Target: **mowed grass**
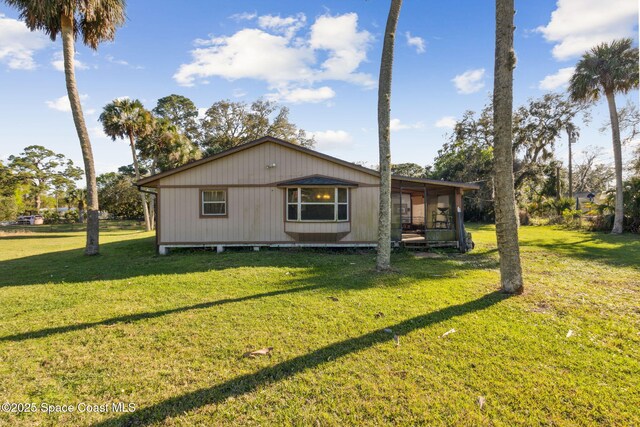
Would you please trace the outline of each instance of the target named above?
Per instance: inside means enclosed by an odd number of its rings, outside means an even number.
[[[5,233],[0,239],[0,394],[3,402],[67,405],[109,405],[105,413],[0,413],[1,425],[376,425],[610,425],[625,426],[640,425],[640,242],[637,235],[614,236],[544,227],[522,227],[521,236],[526,293],[512,298],[498,293],[499,278],[494,229],[490,226],[470,226],[477,246],[470,254],[444,253],[424,258],[404,251],[393,255],[394,274],[375,274],[373,251],[298,251],[280,250],[174,253],[167,257],[156,257],[152,234],[133,229],[104,231],[100,257],[83,257],[84,234],[76,231]],[[273,346],[271,356],[242,358],[246,351]],[[137,405],[134,413],[115,413],[110,405],[118,402]]]

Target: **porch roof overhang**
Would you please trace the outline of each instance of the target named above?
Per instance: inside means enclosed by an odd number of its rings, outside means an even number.
[[[392,187],[411,187],[431,189],[436,189],[444,187],[453,188],[459,188],[464,191],[479,190],[480,186],[477,184],[460,182],[450,181],[446,181],[424,178],[409,177],[396,175],[392,175]]]

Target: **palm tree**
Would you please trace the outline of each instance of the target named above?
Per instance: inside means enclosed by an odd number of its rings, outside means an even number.
[[[378,271],[390,270],[391,236],[391,165],[390,142],[390,113],[391,87],[395,37],[399,15],[403,0],[392,0],[386,26],[382,52],[378,93],[378,118],[380,189],[378,235],[376,267]]]
[[[190,161],[200,159],[202,154],[200,150],[189,138],[179,131],[177,126],[172,123],[168,118],[153,118],[152,129],[148,134],[137,141],[136,146],[140,152],[140,157],[151,162],[150,169],[151,174],[174,168],[182,165]],[[151,195],[149,201],[149,211],[151,228],[155,228],[155,196]]]
[[[138,140],[136,145],[140,152],[141,157],[145,158],[151,161],[151,174],[181,166],[190,161],[201,158],[201,152],[198,147],[173,124],[169,119],[163,118],[155,118],[151,132],[142,138]]]
[[[5,3],[18,9],[29,30],[43,30],[53,41],[61,33],[62,39],[65,76],[67,92],[71,107],[74,122],[82,151],[87,187],[87,233],[85,255],[95,255],[99,253],[99,209],[96,176],[91,145],[83,114],[75,79],[74,60],[74,46],[76,37],[81,33],[83,43],[95,50],[101,42],[114,39],[116,28],[124,24],[125,18],[125,0],[97,0],[93,1],[73,0],[5,0]]]
[[[65,197],[65,200],[69,207],[73,206],[77,206],[79,216],[78,218],[78,222],[83,223],[85,214],[84,209],[86,198],[86,190],[81,188],[73,188],[72,190],[68,191]]]
[[[114,141],[118,138],[123,138],[128,137],[132,154],[136,180],[140,179],[139,165],[137,153],[135,144],[135,140],[142,138],[150,133],[153,127],[153,118],[150,112],[146,110],[139,100],[131,100],[127,98],[116,99],[105,106],[103,111],[99,117],[99,121],[102,122],[105,134],[111,137]],[[144,193],[140,193],[142,202],[146,229],[148,231],[152,230],[149,214],[149,209],[146,198]]]
[[[572,100],[581,102],[592,103],[598,101],[603,94],[607,100],[610,116],[615,165],[616,187],[616,194],[614,224],[611,232],[616,234],[623,233],[624,209],[622,171],[622,155],[619,122],[615,99],[615,93],[626,93],[633,89],[638,88],[639,76],[639,67],[638,48],[632,48],[632,39],[627,38],[600,44],[584,54],[576,66],[575,71],[570,81],[569,90]]]
[[[496,0],[496,28],[493,105],[494,145],[495,202],[496,232],[500,262],[501,288],[505,293],[521,293],[523,289],[523,282],[519,251],[518,234],[518,225],[516,212],[513,169],[512,132],[513,72],[516,60],[513,48],[513,35],[514,29],[513,18],[515,13],[514,0]]]

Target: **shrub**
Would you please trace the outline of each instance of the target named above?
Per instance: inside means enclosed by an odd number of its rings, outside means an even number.
[[[571,227],[580,227],[581,225],[582,212],[580,210],[572,209],[566,209],[562,211],[562,216],[564,224]]]
[[[562,215],[564,211],[568,209],[571,210],[575,205],[575,201],[571,198],[561,198],[557,199],[553,198],[554,199],[549,199],[545,202],[551,210],[552,210],[558,215]]]
[[[42,214],[44,221],[45,224],[57,224],[61,222],[61,218],[57,211],[55,210],[47,210],[42,213]]]
[[[79,222],[79,213],[75,210],[68,210],[63,215],[65,224],[66,223],[75,223]]]
[[[624,222],[624,229],[636,233],[640,231],[640,177],[633,177],[623,183],[623,189],[624,211],[625,215]],[[613,214],[615,210],[615,189],[611,189],[606,194],[606,196],[602,204],[594,204],[592,212],[598,216],[603,218],[597,221],[598,229],[609,232],[613,225]]]

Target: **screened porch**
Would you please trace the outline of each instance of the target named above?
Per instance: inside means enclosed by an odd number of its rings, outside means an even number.
[[[394,177],[392,181],[392,241],[400,245],[416,248],[425,247],[455,247],[463,251],[467,251],[467,234],[464,229],[463,216],[462,196],[465,189],[476,189],[472,184],[442,183],[436,180],[416,178],[404,178]]]

